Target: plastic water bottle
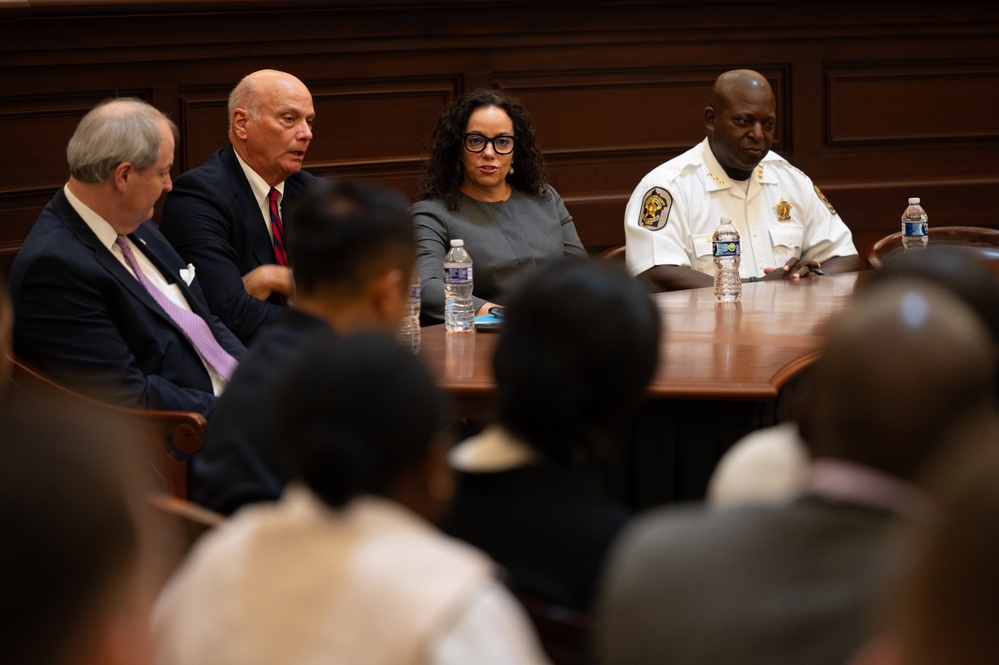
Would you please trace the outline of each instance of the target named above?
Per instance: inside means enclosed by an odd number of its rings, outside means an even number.
[[[473,263],[461,239],[454,239],[450,242],[451,248],[444,261],[445,311],[445,324],[447,332],[474,332],[474,320],[475,310],[472,298],[473,284]]]
[[[740,260],[740,237],[730,218],[722,217],[719,225],[712,237],[715,269],[715,296],[717,302],[737,302],[741,299],[742,284],[739,272]]]
[[[920,199],[916,197],[908,198],[908,206],[901,217],[902,227],[902,245],[904,250],[925,249],[928,244],[928,218],[927,214],[920,204]]]
[[[403,321],[398,334],[398,341],[404,346],[411,349],[414,353],[419,351],[421,342],[420,312],[421,304],[421,283],[418,273],[414,270],[410,286],[406,315]]]

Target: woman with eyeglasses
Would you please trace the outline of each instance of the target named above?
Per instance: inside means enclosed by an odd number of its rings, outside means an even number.
[[[587,255],[578,237],[571,216],[557,192],[547,184],[547,170],[527,113],[521,105],[500,90],[479,90],[462,96],[443,110],[430,141],[430,155],[423,172],[412,211],[417,235],[417,265],[422,285],[422,315],[425,323],[440,323],[444,317],[443,261],[453,239],[462,239],[474,263],[474,301],[477,316],[485,314],[491,307],[504,304],[504,294],[518,274],[546,259]]]

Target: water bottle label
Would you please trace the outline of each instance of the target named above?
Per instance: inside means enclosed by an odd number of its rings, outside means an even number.
[[[456,284],[464,284],[471,283],[473,279],[472,267],[466,266],[460,267],[444,267],[444,279],[445,283]]]
[[[903,225],[904,237],[923,237],[927,235],[928,231],[928,222],[904,222]]]
[[[717,258],[732,257],[736,257],[740,256],[740,241],[713,241],[713,256]]]

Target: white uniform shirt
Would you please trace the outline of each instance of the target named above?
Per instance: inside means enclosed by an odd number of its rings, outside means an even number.
[[[714,274],[711,238],[722,216],[731,218],[740,235],[741,251],[740,275],[744,278],[764,276],[764,268],[781,266],[793,257],[822,262],[834,257],[857,255],[851,232],[818,189],[808,177],[777,154],[768,152],[753,172],[748,185],[733,181],[719,164],[705,139],[702,143],[658,167],[644,177],[632,194],[625,212],[626,261],[631,272],[637,275],[657,265],[689,267],[708,274]]]

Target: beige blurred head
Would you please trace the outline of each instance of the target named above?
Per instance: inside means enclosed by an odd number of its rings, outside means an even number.
[[[16,411],[8,410],[0,416],[4,437],[5,464],[0,466],[0,527],[11,545],[0,553],[0,566],[17,573],[0,580],[0,597],[17,609],[2,624],[4,662],[60,664],[141,665],[151,662],[150,615],[155,596],[165,577],[179,546],[171,527],[151,512],[144,499],[154,489],[134,423],[121,421],[96,407],[38,399],[20,402]]]
[[[992,427],[994,349],[982,320],[956,298],[928,282],[900,280],[873,287],[837,325],[826,343],[823,356],[815,368],[811,406],[802,422],[802,432],[815,456],[845,458],[906,479],[917,480],[930,460],[965,441],[965,430]]]

